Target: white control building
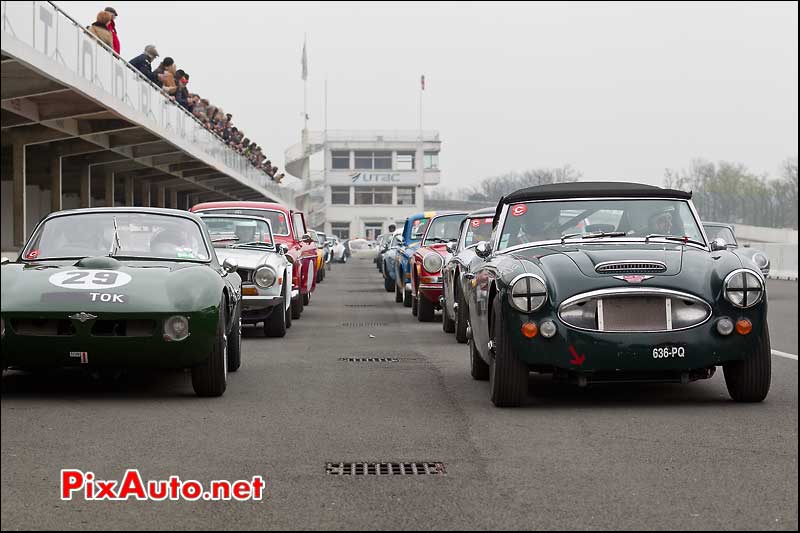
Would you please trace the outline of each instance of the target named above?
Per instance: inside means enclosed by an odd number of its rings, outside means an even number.
[[[387,131],[329,130],[321,132],[304,131],[303,141],[287,149],[285,166],[288,173],[305,181],[296,199],[297,208],[305,212],[309,226],[344,239],[359,238],[373,239],[388,230],[390,223],[400,227],[407,216],[424,210],[424,187],[440,183],[439,157],[441,142],[437,131]],[[322,152],[321,170],[311,170],[311,156]]]

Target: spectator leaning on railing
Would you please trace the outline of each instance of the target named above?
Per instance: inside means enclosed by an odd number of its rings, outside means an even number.
[[[160,86],[161,84],[156,74],[152,71],[151,64],[154,59],[159,56],[155,46],[151,44],[146,46],[143,53],[130,60],[129,64],[135,68],[151,81]]]
[[[216,135],[233,150],[243,155],[258,170],[268,175],[273,181],[280,183],[284,177],[283,173],[277,174],[278,168],[273,166],[264,153],[261,147],[247,138],[244,133],[232,124],[232,116],[199,95],[188,91],[189,74],[181,69],[177,69],[175,61],[170,57],[165,57],[154,71],[151,64],[159,55],[154,45],[147,45],[143,53],[128,61],[131,65],[156,85],[175,102],[199,120],[205,128]],[[113,22],[116,12],[111,8],[107,8],[97,15],[97,20],[88,30],[96,37],[115,49],[120,48]]]
[[[112,32],[109,30],[108,25],[112,20],[112,14],[106,11],[102,11],[97,14],[96,21],[92,25],[88,27],[89,32],[112,49],[114,44]]]
[[[116,11],[113,7],[106,7],[104,11],[108,12],[112,15],[112,19],[107,26],[108,30],[111,32],[113,40],[113,48],[116,53],[120,54],[121,47],[116,28],[115,21],[118,15]]]

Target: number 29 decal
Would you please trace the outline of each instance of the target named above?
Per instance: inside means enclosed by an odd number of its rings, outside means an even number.
[[[72,271],[60,272],[50,276],[49,281],[52,285],[63,288],[78,290],[89,290],[108,289],[127,285],[132,279],[128,273],[103,270],[73,270]]]

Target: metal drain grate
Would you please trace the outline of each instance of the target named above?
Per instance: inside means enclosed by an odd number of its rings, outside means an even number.
[[[350,308],[371,308],[378,307],[377,305],[373,304],[346,304],[345,307]]]
[[[407,462],[403,463],[387,462],[381,463],[367,462],[345,463],[340,462],[336,463],[326,463],[326,475],[351,476],[355,476],[364,475],[368,476],[419,475],[446,475],[446,469],[444,463],[438,462]]]
[[[395,357],[340,357],[339,361],[351,362],[355,362],[359,363],[364,362],[385,362],[389,363],[400,362],[400,359]]]
[[[356,328],[369,327],[383,327],[387,326],[387,323],[381,322],[345,322],[341,324],[344,327]]]

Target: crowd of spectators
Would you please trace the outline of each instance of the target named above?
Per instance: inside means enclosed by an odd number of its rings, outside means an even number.
[[[164,57],[155,69],[151,68],[153,63],[160,55],[153,44],[145,46],[143,53],[131,59],[129,63],[163,91],[172,100],[193,115],[207,129],[216,135],[227,145],[247,158],[253,166],[265,173],[274,181],[279,183],[285,178],[285,173],[278,173],[278,169],[267,157],[260,146],[246,137],[244,133],[232,124],[232,113],[227,113],[198,94],[189,91],[188,86],[190,75],[178,67],[172,57]],[[120,44],[115,23],[117,13],[114,8],[108,7],[97,15],[95,22],[87,28],[90,33],[120,54]]]

